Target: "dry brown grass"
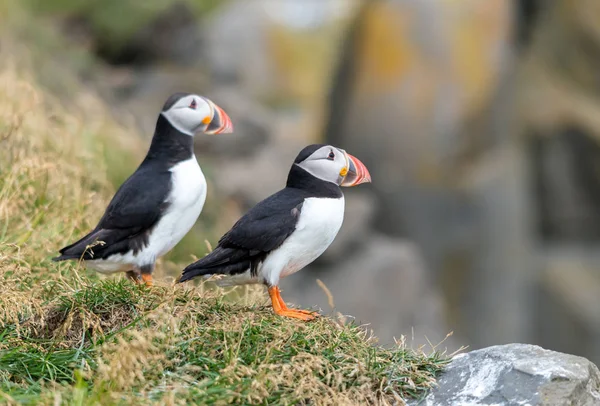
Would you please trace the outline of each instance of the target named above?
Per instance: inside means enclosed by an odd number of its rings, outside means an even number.
[[[0,399],[10,404],[232,404],[393,404],[405,396],[418,396],[435,382],[434,377],[446,361],[436,353],[426,355],[400,346],[391,350],[379,348],[366,330],[324,317],[311,323],[300,323],[274,316],[266,301],[262,288],[247,287],[223,292],[207,285],[191,288],[161,285],[151,289],[136,286],[122,279],[104,279],[91,272],[80,270],[76,263],[51,263],[57,248],[93,226],[115,189],[109,180],[131,171],[145,150],[141,141],[112,120],[101,100],[81,88],[66,106],[40,88],[26,69],[13,63],[5,54],[0,57],[0,248]]]
[[[0,275],[2,279],[0,286],[0,314],[3,320],[15,318],[15,308],[37,306],[34,297],[42,299],[49,282],[59,280],[64,275],[50,266],[49,258],[60,245],[92,225],[102,211],[113,189],[107,179],[108,170],[102,157],[104,148],[109,144],[123,151],[124,158],[131,154],[136,139],[111,121],[102,103],[91,95],[83,92],[74,98],[77,105],[86,106],[82,111],[74,112],[40,90],[27,72],[17,67],[5,53],[0,58],[0,169]],[[58,270],[67,269],[59,265]]]
[[[403,396],[420,394],[434,383],[434,377],[445,362],[439,355],[415,352],[402,346],[392,350],[377,348],[373,337],[364,329],[323,318],[311,323],[294,322],[274,315],[269,307],[264,305],[264,292],[259,288],[251,288],[246,304],[231,300],[220,291],[203,286],[188,288],[179,286],[140,288],[124,280],[84,283],[74,291],[54,298],[28,315],[28,320],[35,320],[36,330],[25,321],[17,334],[15,325],[8,324],[15,331],[6,342],[21,352],[39,352],[47,365],[43,369],[36,363],[23,362],[22,370],[9,370],[8,380],[32,387],[24,376],[33,377],[40,388],[36,403],[49,396],[47,391],[70,401],[82,390],[86,405],[100,399],[102,404],[133,404],[153,401],[171,404],[184,404],[191,401],[202,404],[315,404],[377,404],[386,405],[401,401]],[[57,382],[49,376],[52,368],[56,369],[54,375],[73,373],[71,385],[47,386]],[[4,353],[0,344],[0,368],[18,358],[7,346]],[[43,341],[38,331],[49,333]]]

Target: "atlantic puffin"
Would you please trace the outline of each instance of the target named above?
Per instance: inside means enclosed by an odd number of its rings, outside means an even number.
[[[137,169],[118,189],[96,227],[78,241],[61,249],[60,254],[54,261],[73,260],[83,260],[88,267],[103,273],[126,272],[127,276],[137,283],[152,285],[152,275],[156,260],[172,249],[188,232],[196,221],[203,208],[207,192],[206,180],[194,154],[193,141],[195,133],[222,134],[233,132],[233,125],[226,112],[208,99],[199,95],[186,93],[175,93],[167,99],[158,117],[154,134],[147,155]]]
[[[252,208],[220,239],[215,249],[206,256],[185,268],[178,282],[184,282],[201,275],[207,277],[217,274],[230,276],[216,283],[223,285],[261,283],[267,286],[274,312],[279,315],[309,321],[318,315],[314,312],[288,308],[282,298],[278,287],[280,279],[299,271],[319,257],[331,244],[341,228],[344,214],[344,197],[340,186],[349,187],[371,181],[370,173],[362,162],[342,149],[330,145],[316,144],[305,147],[297,156],[289,172],[285,188],[265,199]]]

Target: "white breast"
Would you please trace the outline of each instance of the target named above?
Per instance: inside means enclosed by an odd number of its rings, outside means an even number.
[[[207,191],[205,178],[194,156],[190,160],[184,161],[176,165],[171,169],[172,175],[172,189],[170,195],[167,199],[169,206],[151,233],[147,250],[152,255],[159,257],[171,250],[189,231],[198,219],[205,202]]]
[[[299,219],[295,230],[278,249],[274,250],[265,260],[259,270],[263,279],[272,285],[278,285],[279,279],[299,271],[319,257],[329,246],[334,240],[342,225],[344,213],[344,196],[338,199],[316,198],[309,198],[304,201]]]
[[[135,255],[131,253],[113,255],[104,260],[86,261],[89,266],[101,272],[109,273],[129,270],[133,267],[140,267],[146,265],[153,264],[155,260],[170,251],[189,231],[196,222],[205,202],[207,192],[206,181],[195,157],[180,163],[171,168],[172,178],[172,189],[166,200],[169,204],[167,209],[150,234],[147,246]]]

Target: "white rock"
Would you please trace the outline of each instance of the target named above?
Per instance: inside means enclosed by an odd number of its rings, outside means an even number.
[[[600,406],[600,372],[594,364],[582,357],[546,350],[534,345],[519,344],[499,345],[471,352],[455,358],[438,380],[438,387],[420,402],[408,402],[412,406],[418,405],[429,406],[480,406],[526,406]]]

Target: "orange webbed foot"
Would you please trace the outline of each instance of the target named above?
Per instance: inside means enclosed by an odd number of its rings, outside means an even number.
[[[310,321],[316,319],[315,315],[305,313],[302,311],[294,309],[290,309],[282,310],[284,309],[276,310],[274,309],[276,314],[285,317],[297,319],[304,321]]]
[[[286,317],[293,318],[305,321],[315,320],[314,319],[319,316],[318,313],[306,310],[295,309],[291,309],[287,307],[287,306],[281,297],[279,288],[277,286],[273,286],[268,288],[269,294],[272,302],[272,306],[275,313],[281,316]]]
[[[145,274],[143,273],[142,272],[141,277],[146,286],[149,287],[153,286],[153,279],[151,274]]]
[[[291,309],[297,311],[301,313],[314,316],[315,318],[320,316],[321,315],[317,312],[308,310],[298,309]]]

